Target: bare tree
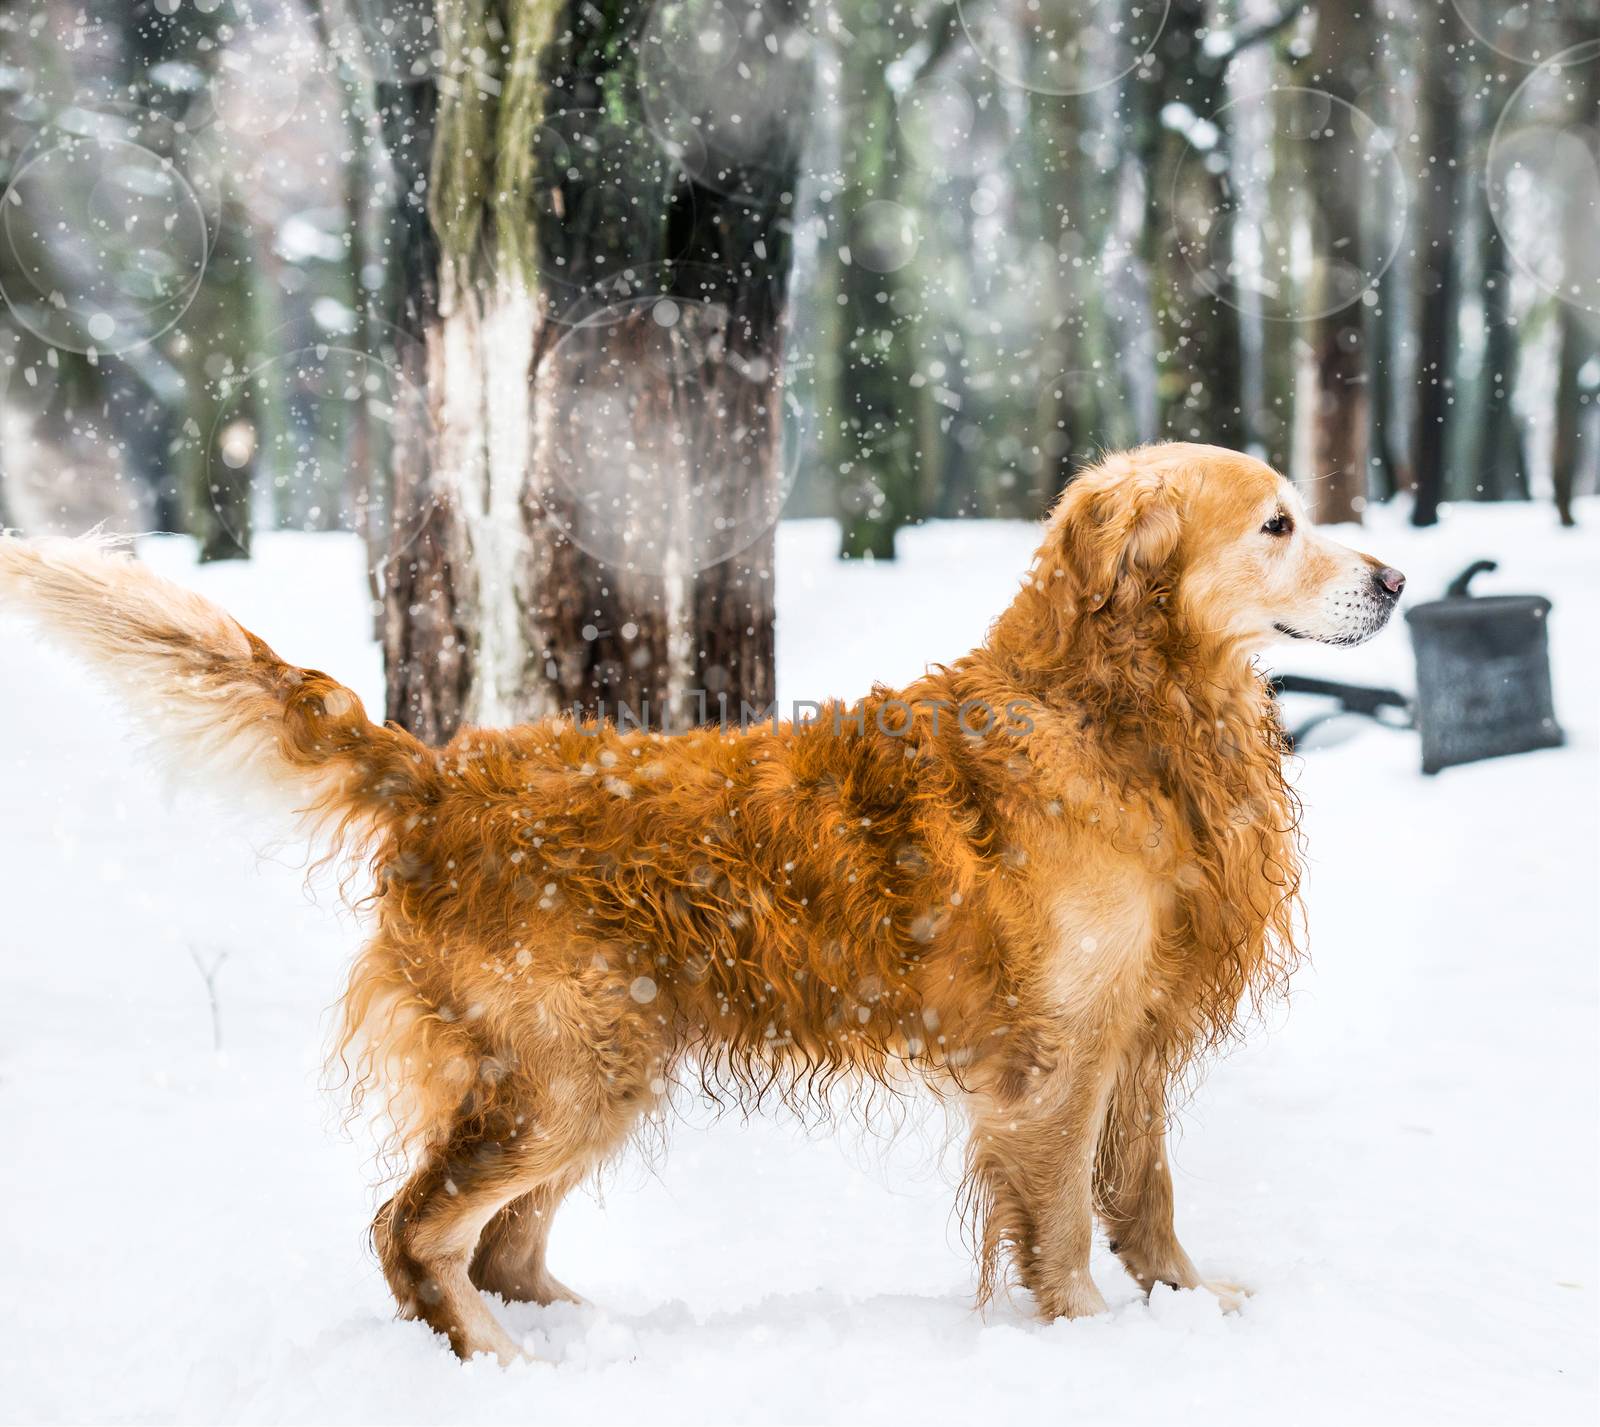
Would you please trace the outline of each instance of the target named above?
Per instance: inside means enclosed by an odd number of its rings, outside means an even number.
[[[1307,492],[1315,518],[1321,521],[1360,521],[1366,495],[1369,369],[1366,308],[1359,294],[1346,301],[1339,274],[1347,270],[1337,253],[1318,253],[1309,310],[1314,313],[1307,334],[1311,350],[1311,481]],[[1316,37],[1310,63],[1310,82],[1343,104],[1352,105],[1367,82],[1372,64],[1375,16],[1371,8],[1325,3],[1316,6]],[[1311,164],[1303,180],[1315,199],[1328,232],[1342,238],[1362,233],[1362,203],[1374,196],[1367,192],[1360,148],[1344,136],[1336,117],[1326,137],[1314,138],[1305,149]]]
[[[4,448],[0,445],[0,531],[14,528],[14,521],[10,511],[6,490],[6,468],[4,458]]]
[[[1554,498],[1561,524],[1567,527],[1575,526],[1574,500],[1578,475],[1584,453],[1584,428],[1586,411],[1594,409],[1595,395],[1593,388],[1585,391],[1582,385],[1582,370],[1600,349],[1583,315],[1564,303],[1558,303],[1556,315],[1559,333],[1554,436],[1551,455]]]
[[[1574,500],[1580,467],[1584,458],[1584,427],[1595,410],[1597,391],[1593,383],[1585,390],[1582,373],[1600,356],[1600,318],[1592,311],[1579,311],[1565,301],[1556,302],[1559,337],[1554,433],[1551,460],[1555,501],[1562,526],[1575,526]],[[1594,124],[1600,111],[1600,58],[1590,51],[1585,62],[1573,67],[1573,112]],[[1567,43],[1578,43],[1600,36],[1600,12],[1593,3],[1575,3],[1566,11]],[[1576,233],[1568,233],[1568,241],[1581,241]],[[1588,421],[1591,444],[1594,439],[1592,421]],[[1592,445],[1588,458],[1594,459]]]
[[[1237,45],[1218,55],[1204,41],[1215,18],[1208,0],[1173,0],[1166,24],[1152,54],[1156,74],[1134,80],[1141,102],[1134,129],[1145,180],[1145,212],[1142,245],[1157,332],[1157,426],[1162,435],[1236,446],[1243,441],[1242,337],[1236,287],[1228,262],[1235,202],[1229,189],[1226,136],[1208,122],[1225,101],[1225,65],[1237,52]]]
[[[1215,122],[1228,97],[1227,75],[1235,60],[1281,35],[1305,10],[1305,0],[1289,0],[1262,22],[1224,29],[1216,0],[1173,0],[1164,28],[1151,53],[1151,67],[1130,78],[1137,101],[1133,118],[1134,145],[1143,174],[1145,205],[1141,245],[1157,332],[1156,364],[1157,428],[1162,435],[1235,446],[1244,444],[1247,425],[1241,296],[1234,272],[1235,228],[1240,202],[1229,127]]]
[[[1369,497],[1384,501],[1410,485],[1411,477],[1402,454],[1401,425],[1402,400],[1398,391],[1401,356],[1398,339],[1402,330],[1401,314],[1396,310],[1401,300],[1401,273],[1393,266],[1380,277],[1376,290],[1377,299],[1369,323],[1370,437],[1371,445],[1367,481]]]
[[[1421,150],[1419,158],[1416,283],[1418,291],[1417,409],[1412,433],[1415,497],[1411,521],[1420,526],[1435,524],[1443,495],[1449,422],[1452,418],[1458,329],[1458,279],[1454,241],[1462,219],[1461,182],[1458,162],[1463,118],[1461,49],[1464,31],[1453,3],[1423,6],[1419,95]]]
[[[906,90],[936,67],[962,33],[956,6],[951,2],[908,14],[904,23],[889,23],[876,0],[855,0],[838,8],[844,42],[835,46],[840,95],[850,117],[839,130],[839,170],[827,214],[833,233],[828,244],[828,278],[837,291],[837,360],[824,448],[836,478],[842,558],[894,558],[896,529],[916,518],[922,508],[926,396],[916,380],[919,297],[905,261],[914,242],[904,193],[906,162],[896,112],[897,89]]]
[[[1527,498],[1531,494],[1525,436],[1514,404],[1520,364],[1518,332],[1511,308],[1511,271],[1503,239],[1485,201],[1480,212],[1480,296],[1484,334],[1480,390],[1475,412],[1477,424],[1476,442],[1481,496],[1492,499]]]

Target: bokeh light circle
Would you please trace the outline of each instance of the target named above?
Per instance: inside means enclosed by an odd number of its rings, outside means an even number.
[[[410,85],[432,81],[438,73],[442,44],[434,0],[352,0],[349,9],[355,21],[356,53],[351,57],[380,84]]]
[[[1576,0],[1451,0],[1452,5],[1467,28],[1476,38],[1502,56],[1524,64],[1535,64],[1552,55],[1563,43],[1561,36],[1570,32],[1570,16]]]
[[[916,215],[907,207],[891,200],[876,199],[866,202],[856,214],[851,229],[851,260],[871,271],[885,273],[897,271],[912,261],[921,241]]]
[[[738,555],[775,527],[796,475],[805,418],[785,361],[779,369],[734,310],[730,287],[705,278],[666,284],[663,271],[655,292],[642,280],[637,295],[598,310],[566,331],[538,366],[533,401],[536,418],[536,484],[547,492],[546,515],[580,549],[616,570],[654,575],[689,575]]]
[[[661,0],[654,7],[638,41],[637,79],[647,125],[664,152],[696,182],[716,193],[765,203],[776,197],[774,180],[787,175],[794,148],[810,125],[814,104],[817,39],[802,17],[774,0]]]
[[[320,343],[278,355],[225,384],[207,444],[207,486],[217,518],[238,543],[245,543],[231,502],[223,498],[242,469],[253,465],[253,500],[269,505],[272,519],[291,528],[336,529],[363,534],[372,550],[392,559],[411,545],[437,503],[436,498],[408,499],[397,509],[384,476],[392,446],[401,440],[425,453],[435,449],[427,395],[394,364],[352,347]]]
[[[221,125],[242,138],[260,138],[279,130],[294,119],[301,100],[303,82],[323,62],[320,50],[312,43],[309,32],[287,25],[270,30],[250,32],[242,44],[220,48],[210,97]]]
[[[1108,21],[1104,7],[1093,0],[1020,0],[1008,5],[996,5],[990,0],[956,0],[958,15],[970,44],[987,66],[1005,83],[1041,94],[1059,96],[1086,94],[1108,87],[1132,71],[1153,49],[1166,23],[1171,0],[1137,0],[1115,7],[1115,16]]]
[[[1209,118],[1190,117],[1189,141],[1174,176],[1173,207],[1183,220],[1174,239],[1201,289],[1238,308],[1249,304],[1270,320],[1305,321],[1340,311],[1373,289],[1401,251],[1407,206],[1407,180],[1392,138],[1360,109],[1322,90],[1300,87],[1281,87],[1226,102]],[[1215,187],[1197,183],[1196,165],[1225,176],[1220,207],[1197,214],[1183,212],[1193,190],[1213,195]],[[1334,196],[1316,187],[1317,176],[1331,168],[1351,190]]]
[[[53,127],[24,155],[0,201],[0,240],[8,249],[0,295],[18,322],[37,337],[65,350],[114,356],[154,341],[177,322],[198,292],[210,252],[210,229],[200,195],[173,157],[97,125],[82,131]]]
[[[1533,69],[1506,104],[1491,136],[1486,167],[1486,190],[1492,217],[1513,260],[1543,291],[1600,319],[1600,117],[1585,100],[1598,78],[1593,67],[1600,63],[1600,39],[1572,47]]]
[[[968,88],[955,78],[935,74],[917,81],[896,99],[896,118],[905,149],[918,166],[937,176],[971,176],[984,164],[983,149],[973,141],[977,125],[977,103]]]

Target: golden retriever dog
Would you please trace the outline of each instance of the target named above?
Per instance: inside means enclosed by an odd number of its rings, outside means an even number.
[[[1280,637],[1356,645],[1386,624],[1404,578],[1312,530],[1294,488],[1260,461],[1214,447],[1165,443],[1112,456],[1075,477],[1055,507],[1019,593],[978,648],[912,683],[806,721],[668,735],[560,719],[513,729],[467,729],[441,750],[368,720],[357,697],[324,674],[291,666],[219,609],[96,542],[0,540],[0,595],[104,674],[171,757],[235,790],[250,782],[281,793],[316,833],[370,867],[372,936],[351,971],[336,1056],[393,1134],[407,1176],[374,1219],[375,1247],[402,1314],[422,1318],[461,1354],[519,1355],[479,1291],[543,1303],[570,1296],[545,1263],[556,1207],[687,1078],[751,1108],[773,1095],[816,1107],[858,1090],[926,1084],[964,1110],[969,1129],[962,1196],[987,1296],[1009,1266],[1045,1319],[1104,1310],[1089,1268],[1095,1218],[1138,1283],[1209,1289],[1230,1309],[1243,1290],[1203,1279],[1175,1235],[1165,1136],[1172,1094],[1187,1066],[1234,1033],[1252,1002],[1281,987],[1299,954],[1297,803],[1283,776],[1284,740],[1254,653]]]

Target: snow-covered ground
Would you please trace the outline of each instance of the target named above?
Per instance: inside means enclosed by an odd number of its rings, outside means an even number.
[[[1504,568],[1480,587],[1550,593],[1558,708],[1569,747],[1422,777],[1415,735],[1351,721],[1303,759],[1314,958],[1288,1010],[1214,1070],[1188,1109],[1175,1151],[1181,1236],[1202,1265],[1257,1289],[1241,1315],[1224,1319],[1206,1296],[1161,1292],[1147,1304],[1103,1247],[1093,1265],[1112,1312],[1096,1320],[1038,1325],[1015,1303],[973,1313],[970,1270],[953,1225],[951,1161],[937,1114],[894,1143],[689,1112],[655,1162],[626,1164],[563,1211],[553,1239],[553,1268],[596,1306],[508,1309],[507,1320],[554,1363],[461,1366],[422,1325],[398,1322],[363,1236],[373,1200],[368,1146],[342,1134],[317,1078],[327,1013],[360,930],[350,915],[311,903],[293,850],[265,854],[202,800],[169,798],[130,753],[117,714],[76,669],[10,624],[0,628],[0,1263],[0,1420],[523,1422],[1592,1422],[1597,1405],[1597,963],[1600,959],[1600,503],[1589,503],[1580,532],[1554,531],[1548,508],[1460,508],[1426,534],[1379,510],[1362,543],[1411,575],[1408,597],[1429,598],[1472,556],[1496,555]],[[907,532],[897,567],[839,567],[829,524],[784,526],[779,579],[781,697],[851,696],[967,648],[1009,595],[1032,547],[1027,526],[967,523]],[[250,566],[196,569],[184,541],[146,541],[148,559],[220,600],[292,659],[333,670],[377,706],[380,683],[358,547],[339,536],[267,536]],[[1411,659],[1399,621],[1360,651],[1292,650],[1285,666],[1407,686]],[[202,968],[214,968],[220,1051]]]

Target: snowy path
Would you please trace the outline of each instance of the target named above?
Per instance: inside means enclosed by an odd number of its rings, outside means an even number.
[[[1381,512],[1368,546],[1407,571],[1422,598],[1478,553],[1504,562],[1484,589],[1540,588],[1555,597],[1557,703],[1571,747],[1422,778],[1413,735],[1362,727],[1304,760],[1314,965],[1287,1012],[1208,1076],[1175,1147],[1181,1235],[1204,1268],[1235,1274],[1258,1289],[1242,1316],[1224,1319],[1200,1296],[1163,1293],[1147,1305],[1103,1248],[1094,1263],[1111,1315],[1041,1327],[1012,1304],[975,1316],[936,1115],[895,1145],[692,1113],[656,1165],[623,1165],[596,1198],[576,1196],[556,1225],[553,1267],[600,1306],[509,1313],[557,1365],[462,1366],[420,1325],[398,1323],[363,1237],[371,1205],[366,1145],[341,1138],[317,1082],[322,1035],[357,931],[349,917],[310,904],[291,854],[264,860],[201,800],[169,801],[131,756],[115,715],[77,672],[10,626],[0,629],[0,1130],[8,1151],[0,1160],[0,1419],[157,1421],[1144,1422],[1592,1422],[1596,1404],[1597,850],[1600,846],[1600,504],[1576,536],[1548,531],[1548,509],[1466,509],[1424,536]],[[782,531],[780,652],[784,700],[851,694],[966,648],[1008,596],[1032,546],[1022,526],[965,524],[910,533],[900,569],[837,567],[828,526],[798,522]],[[294,660],[331,669],[377,703],[359,550],[339,537],[277,536],[250,568],[190,570],[182,542],[161,542],[151,558],[215,595]],[[1405,632],[1398,626],[1360,652],[1315,651],[1317,669],[1407,683]],[[220,954],[221,1055],[198,969]]]

